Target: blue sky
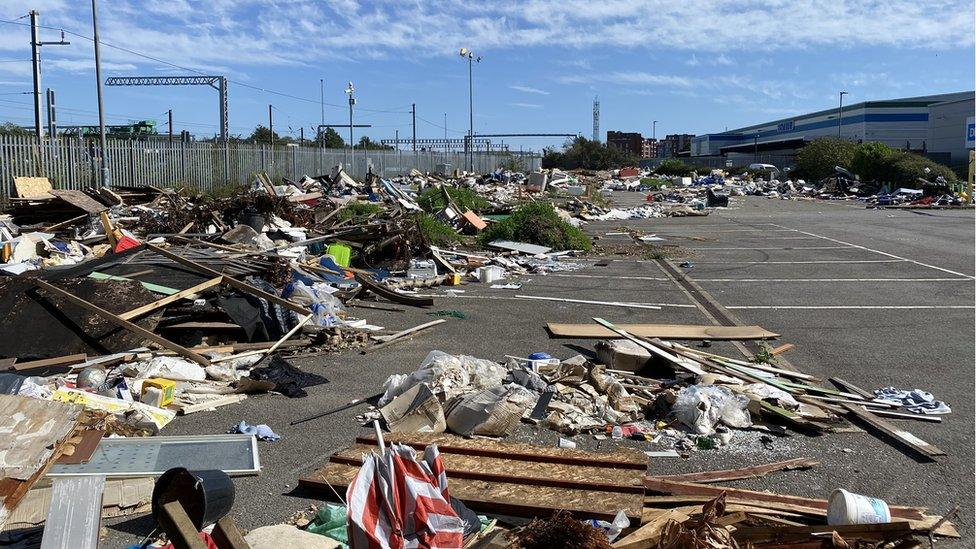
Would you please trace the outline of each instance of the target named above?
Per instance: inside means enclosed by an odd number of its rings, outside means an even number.
[[[601,139],[609,128],[651,134],[651,120],[658,120],[657,134],[713,132],[834,106],[840,89],[850,92],[844,103],[966,90],[974,88],[974,3],[970,0],[729,1],[575,0],[408,1],[99,0],[101,40],[184,68],[179,68],[103,45],[103,75],[225,74],[230,78],[230,132],[248,135],[256,124],[267,124],[267,104],[275,105],[275,127],[296,132],[320,122],[319,79],[325,78],[326,122],[344,123],[348,116],[343,89],[352,80],[358,100],[356,122],[375,125],[365,133],[376,139],[410,134],[410,103],[418,104],[418,137],[442,137],[445,112],[449,136],[458,137],[467,130],[467,67],[456,51],[465,46],[484,58],[474,68],[476,133],[590,133],[592,101],[597,94],[601,102]],[[152,117],[163,124],[166,109],[174,109],[175,128],[204,136],[217,132],[216,92],[204,87],[105,88],[109,124]],[[91,40],[69,34],[70,46],[42,46],[43,86],[57,90],[61,125],[97,122]],[[0,121],[32,124],[30,71],[29,28],[0,22]],[[0,3],[0,19],[25,24],[28,9],[41,11],[41,24],[91,36],[90,2],[78,0],[27,0]],[[514,147],[538,148],[562,139],[509,140]],[[57,30],[44,29],[41,40],[58,40]]]

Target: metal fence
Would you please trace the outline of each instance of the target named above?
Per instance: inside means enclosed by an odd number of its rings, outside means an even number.
[[[312,176],[330,173],[333,167],[341,163],[353,177],[363,177],[368,170],[385,178],[405,173],[414,168],[423,172],[466,167],[464,152],[326,149],[311,147],[258,145],[245,143],[188,142],[108,140],[106,157],[111,186],[148,185],[167,187],[189,184],[206,190],[227,182],[243,184],[250,183],[257,172],[266,172],[274,179],[281,177],[296,179],[304,174]],[[13,178],[23,176],[47,176],[56,188],[80,189],[98,185],[98,146],[96,140],[71,137],[49,140],[39,149],[32,136],[0,136],[0,200],[13,196]],[[475,152],[473,156],[473,171],[483,173],[514,164],[523,170],[539,169],[542,157],[532,154]]]

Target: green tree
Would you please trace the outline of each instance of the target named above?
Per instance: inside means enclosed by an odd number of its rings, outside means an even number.
[[[666,159],[655,169],[655,173],[668,176],[687,176],[691,175],[693,168],[680,160],[674,159]]]
[[[852,158],[850,167],[853,172],[860,177],[862,181],[881,181],[886,179],[888,175],[889,159],[894,151],[889,147],[882,143],[874,142],[859,144]]]
[[[344,148],[346,145],[343,139],[334,128],[329,127],[321,134],[324,141],[324,147],[327,148],[336,148],[334,149]],[[321,145],[321,138],[318,144]]]
[[[553,168],[574,169],[579,168],[601,170],[611,169],[636,164],[637,158],[615,147],[611,147],[597,141],[592,141],[582,137],[577,137],[565,142],[562,152],[551,148],[544,149],[542,168]]]
[[[797,154],[796,161],[797,175],[812,181],[819,181],[834,174],[834,167],[839,166],[849,169],[858,146],[855,142],[833,138],[819,138],[804,146]]]
[[[886,176],[884,180],[898,186],[918,188],[921,184],[919,178],[934,182],[940,175],[951,183],[957,181],[956,174],[949,167],[939,164],[920,155],[905,151],[894,151],[887,157],[885,171]]]
[[[20,126],[8,121],[0,124],[0,135],[25,136],[32,134],[30,131]]]
[[[277,143],[283,142],[281,138],[276,132],[272,132],[268,127],[258,124],[247,140],[261,144],[269,143],[273,137],[274,142]]]
[[[387,145],[383,145],[370,139],[368,136],[362,136],[356,147],[360,149],[375,150],[391,150],[394,148]]]

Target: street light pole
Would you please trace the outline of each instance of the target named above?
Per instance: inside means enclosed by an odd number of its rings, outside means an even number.
[[[468,165],[468,171],[473,171],[473,79],[473,62],[480,62],[481,57],[476,57],[471,51],[466,48],[461,48],[460,53],[461,56],[467,58],[469,66],[469,130],[467,139],[465,145],[465,149]]]
[[[35,10],[29,11],[31,31],[31,43],[33,82],[33,88],[35,127],[35,137],[39,154],[42,149],[44,136],[42,106],[41,68],[40,47],[43,45],[67,45],[71,43],[64,41],[63,31],[60,42],[42,42],[39,38],[40,27],[39,22],[39,12]]]
[[[659,122],[656,120],[655,119],[652,123],[652,140],[653,138],[656,142],[656,124]]]
[[[352,154],[352,162],[355,159],[354,154],[353,127],[353,107],[355,103],[354,94],[354,88],[352,82],[349,82],[346,90],[344,91],[348,94],[349,114],[349,140],[350,150]]]
[[[838,139],[842,138],[841,137],[842,115],[843,101],[843,96],[849,93],[845,91],[840,91],[839,94],[838,122]]]
[[[95,69],[97,84],[97,95],[100,143],[100,184],[103,188],[109,185],[109,173],[106,160],[107,146],[105,122],[100,57],[100,47],[97,18],[97,8],[96,4],[97,0],[92,0],[92,15]]]

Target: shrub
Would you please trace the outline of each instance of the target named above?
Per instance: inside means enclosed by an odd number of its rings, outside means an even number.
[[[465,188],[444,186],[456,205],[463,210],[468,209],[475,211],[479,211],[489,208],[490,204],[486,199],[470,189]],[[422,192],[417,199],[418,205],[429,213],[436,213],[442,211],[447,205],[440,187],[432,187]]]
[[[937,163],[922,156],[913,153],[902,151],[895,151],[886,158],[886,165],[884,181],[889,182],[897,186],[916,187],[920,186],[919,177],[933,182],[940,175],[951,183],[956,181],[956,174],[948,167]],[[925,168],[929,168],[929,173],[925,173]]]
[[[851,171],[857,175],[864,181],[872,181],[885,179],[885,172],[887,168],[889,159],[894,151],[889,147],[881,143],[874,142],[870,143],[863,143],[858,146],[853,155],[850,166]]]
[[[604,170],[636,165],[637,158],[630,154],[615,147],[611,147],[598,141],[592,141],[582,137],[576,137],[566,142],[561,152],[551,148],[545,149],[541,167],[548,168],[575,169],[580,168],[596,170]]]
[[[656,173],[668,176],[677,176],[682,177],[691,175],[693,168],[680,160],[674,159],[669,159],[663,161],[655,170]]]
[[[423,237],[429,244],[437,246],[448,246],[460,241],[461,237],[453,228],[429,214],[421,213],[417,215],[417,223]]]
[[[851,141],[833,138],[819,138],[806,145],[797,153],[795,175],[811,181],[819,181],[834,174],[834,166],[849,168],[859,144]]]
[[[375,203],[357,201],[349,204],[337,214],[340,220],[344,221],[348,220],[364,218],[382,211],[383,207]]]
[[[569,224],[561,218],[550,204],[541,202],[526,203],[519,207],[506,219],[491,225],[481,233],[479,238],[483,244],[499,239],[530,243],[550,247],[556,250],[574,249],[590,251],[592,244],[590,238],[580,229]]]

